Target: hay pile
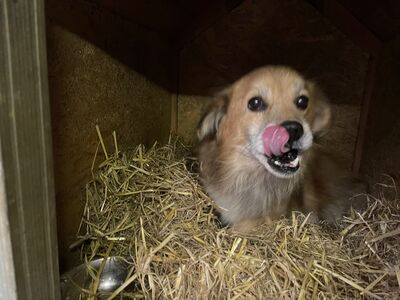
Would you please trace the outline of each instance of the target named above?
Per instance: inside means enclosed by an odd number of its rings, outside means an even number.
[[[362,298],[393,299],[399,297],[400,285],[400,202],[365,195],[369,207],[363,212],[354,212],[338,230],[327,229],[320,225],[307,224],[305,215],[294,213],[291,219],[283,219],[270,226],[265,226],[257,233],[246,235],[233,234],[219,225],[212,212],[212,204],[199,185],[197,175],[191,172],[193,160],[187,158],[185,148],[174,139],[167,146],[155,146],[147,150],[140,145],[132,152],[120,153],[115,141],[115,151],[100,166],[92,181],[87,184],[85,210],[78,238],[83,241],[82,248],[83,259],[87,260],[112,255],[126,257],[132,267],[124,286],[109,297],[110,300],[120,292],[131,298],[184,299],[242,299],[246,298],[269,299],[358,299]],[[138,287],[136,291],[125,292],[120,290],[132,282]]]

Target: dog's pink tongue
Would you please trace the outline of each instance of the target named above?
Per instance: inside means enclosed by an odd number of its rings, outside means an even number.
[[[290,150],[286,146],[289,140],[289,134],[285,128],[277,125],[273,125],[266,128],[262,134],[262,138],[264,146],[264,151],[267,156],[276,155],[274,156],[279,156],[285,153]]]

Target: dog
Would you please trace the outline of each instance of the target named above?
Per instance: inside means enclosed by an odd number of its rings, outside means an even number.
[[[267,66],[255,70],[241,78],[214,98],[209,109],[200,122],[197,132],[201,183],[215,204],[222,223],[231,226],[235,231],[248,232],[264,223],[268,223],[294,210],[310,213],[310,220],[326,220],[334,223],[349,209],[352,184],[348,174],[344,174],[336,164],[316,141],[327,131],[331,122],[331,109],[328,99],[315,83],[307,80],[295,70],[285,66]]]

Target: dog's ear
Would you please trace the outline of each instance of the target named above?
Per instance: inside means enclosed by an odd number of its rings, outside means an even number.
[[[309,82],[308,87],[311,93],[311,95],[314,99],[314,104],[313,119],[311,122],[311,128],[314,134],[322,134],[324,130],[328,129],[331,123],[332,115],[331,109],[329,101],[327,97],[321,89],[313,82]]]
[[[231,95],[231,89],[230,87],[223,90],[216,95],[212,101],[212,103],[209,107],[207,111],[201,120],[197,132],[197,136],[199,141],[203,141],[205,139],[214,139],[218,131],[219,126],[225,115],[227,110],[228,105]]]

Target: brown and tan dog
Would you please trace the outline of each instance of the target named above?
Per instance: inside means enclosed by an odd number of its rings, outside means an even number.
[[[325,96],[313,83],[306,80],[299,74],[290,68],[277,66],[269,66],[258,69],[243,77],[217,96],[208,112],[202,120],[198,128],[200,169],[202,182],[207,192],[217,205],[222,221],[239,231],[249,231],[258,225],[272,220],[292,210],[300,210],[307,213],[312,212],[315,220],[324,219],[332,222],[341,217],[350,204],[348,191],[350,186],[340,174],[340,170],[313,141],[315,137],[328,127],[331,117],[330,106]]]

